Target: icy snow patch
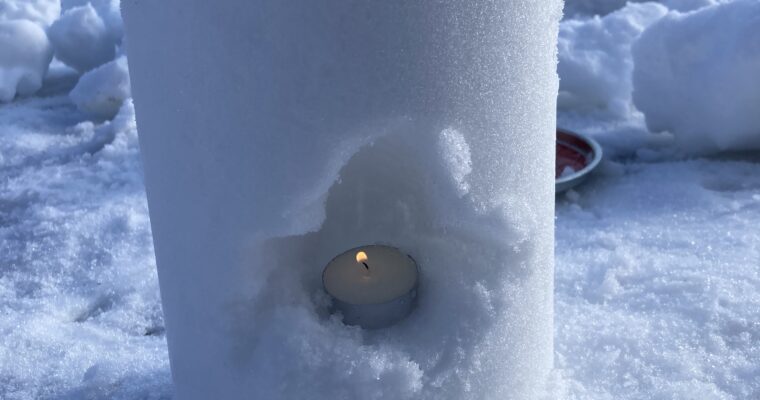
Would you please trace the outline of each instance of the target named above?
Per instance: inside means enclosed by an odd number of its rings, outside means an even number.
[[[673,12],[645,32],[633,48],[635,67],[633,78],[635,89],[633,97],[637,108],[645,114],[648,128],[653,131],[671,131],[686,151],[705,153],[726,150],[760,149],[760,2],[753,0],[738,0],[686,14]]]
[[[130,95],[130,81],[126,57],[123,56],[84,74],[70,94],[72,100],[80,110],[98,118],[109,119],[115,115],[125,101]]]
[[[66,10],[63,14],[50,28],[48,32],[55,51],[56,58],[81,72],[87,71],[113,59],[116,53],[117,41],[109,31],[104,21],[91,4],[87,3],[86,5]]]
[[[16,94],[29,95],[37,91],[42,85],[42,81],[48,69],[49,64],[52,58],[52,50],[45,32],[39,25],[27,20],[13,20],[9,21],[0,21],[0,102],[12,101]]]

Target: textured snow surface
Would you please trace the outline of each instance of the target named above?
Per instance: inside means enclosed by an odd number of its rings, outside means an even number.
[[[55,69],[40,97],[19,100],[0,107],[0,301],[0,398],[5,400],[50,399],[148,399],[167,398],[171,394],[170,375],[147,210],[131,103],[126,103],[121,112],[112,122],[96,125],[86,120],[70,101],[67,92],[76,80],[67,70]]]
[[[589,55],[587,65],[600,65],[602,73],[577,74],[593,88],[611,84],[604,77],[618,75],[621,83],[602,104],[586,101],[560,109],[558,124],[593,136],[602,143],[607,159],[588,183],[556,198],[555,368],[546,390],[545,399],[760,399],[760,219],[760,153],[716,153],[707,158],[683,158],[684,153],[694,151],[682,138],[714,153],[717,148],[712,136],[649,132],[644,116],[630,101],[630,45],[638,40],[621,33],[643,31],[640,8],[627,6],[615,18],[624,29],[614,30],[610,19],[595,20],[580,13],[562,23],[564,39],[580,41],[560,48],[560,58],[580,63],[584,57],[568,55],[567,51],[592,53],[595,45],[620,56],[622,62]],[[18,400],[37,399],[170,399],[173,393],[132,102],[127,99],[112,122],[99,122],[76,106],[69,95],[80,76],[54,61],[38,94],[0,105],[0,399]],[[379,394],[378,376],[397,393],[416,393],[425,379],[421,369],[393,352],[371,347],[358,357],[344,348],[362,339],[360,333],[326,328],[296,311],[275,314],[281,328],[269,332],[260,350],[263,358],[287,365],[296,357],[324,367],[325,381],[309,389],[309,398],[348,398],[331,392],[330,370],[350,367],[356,380]],[[709,7],[703,13],[665,16],[662,40],[686,28],[721,36],[712,27],[722,25],[722,39],[688,35],[696,55],[713,53],[720,44],[729,60],[755,41],[733,37],[753,12],[731,18]],[[451,188],[452,195],[461,196],[468,190],[474,165],[473,150],[460,130],[444,129],[429,141],[444,174],[439,183]],[[450,316],[488,304],[490,282],[475,283]],[[35,4],[54,4],[58,2],[0,0],[0,10],[19,10]],[[624,6],[623,1],[585,1],[608,14]],[[706,88],[715,79],[702,68],[683,64],[684,71],[701,71],[697,88]],[[660,3],[679,11],[712,1],[674,1]],[[290,330],[308,332],[313,338],[298,337],[287,347],[277,347]],[[722,54],[703,61],[724,71],[734,71],[722,63]],[[105,22],[111,1],[92,2]],[[328,366],[316,356],[328,353],[344,356]],[[86,0],[63,0],[63,10],[84,5]],[[736,95],[750,93],[753,80],[745,76],[747,84]],[[606,104],[626,104],[621,114]],[[620,41],[604,41],[605,35],[619,35]],[[109,79],[98,80],[107,93]],[[676,116],[685,110],[676,106],[670,113]],[[721,77],[731,84],[732,72]]]
[[[681,146],[687,150],[698,152],[715,152],[721,150],[739,150],[760,149],[760,0],[742,0],[685,14],[673,12],[651,27],[634,46],[635,71],[633,77],[635,88],[634,99],[636,107],[645,114],[648,128],[652,131],[668,131],[673,133]]]
[[[754,399],[760,397],[760,273],[760,233],[756,227],[760,220],[760,154],[743,158],[722,158],[650,163],[638,161],[621,164],[608,162],[594,181],[558,199],[556,232],[555,367],[561,377],[556,384],[554,398],[583,399]]]
[[[654,398],[749,399],[760,395],[758,362],[760,355],[760,272],[757,267],[760,256],[760,156],[679,161],[647,161],[606,162],[591,182],[558,198],[556,226],[555,371],[546,399],[627,399]],[[141,169],[130,104],[112,124],[95,125],[87,121],[65,95],[75,77],[63,75],[47,82],[44,97],[17,101],[0,109],[0,151],[2,168],[0,241],[4,250],[0,255],[0,398],[7,399],[111,399],[158,399],[171,397],[171,382]],[[357,370],[357,377],[367,383],[394,358],[379,358]],[[414,390],[420,372],[411,367],[394,382],[406,390]],[[581,120],[564,120],[565,125],[596,133]],[[305,329],[304,320],[294,319],[291,329]],[[328,339],[337,343],[354,340],[350,335]]]

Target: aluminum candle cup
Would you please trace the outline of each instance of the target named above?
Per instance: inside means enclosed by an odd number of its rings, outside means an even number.
[[[406,317],[411,311],[414,305],[417,292],[419,271],[416,262],[409,256],[392,247],[379,245],[370,245],[351,249],[335,257],[325,268],[322,276],[324,288],[333,299],[334,310],[342,312],[344,323],[370,329],[387,327]]]

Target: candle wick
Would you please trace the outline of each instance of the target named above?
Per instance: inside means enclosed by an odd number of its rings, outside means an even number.
[[[362,263],[365,267],[368,271],[369,269],[369,267],[367,263],[366,262],[362,262]]]

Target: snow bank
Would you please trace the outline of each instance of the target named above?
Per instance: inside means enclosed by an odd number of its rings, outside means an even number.
[[[626,4],[647,2],[650,0],[566,0],[564,12],[565,16],[571,18],[582,18],[583,16],[606,15],[612,12],[620,9],[626,6]],[[651,2],[659,3],[672,10],[685,11],[689,11],[731,0],[659,0]]]
[[[565,16],[572,18],[584,16],[605,15],[624,7],[630,0],[565,0],[564,12]]]
[[[52,49],[44,30],[39,25],[27,20],[16,20],[4,21],[0,20],[0,102],[9,102],[17,95],[28,95],[34,93],[42,86],[42,82],[52,58]]]
[[[697,10],[701,8],[723,3],[734,1],[735,0],[660,0],[660,2],[671,10],[674,10],[682,12],[687,12]]]
[[[685,14],[673,12],[645,32],[633,48],[635,67],[633,78],[635,88],[634,97],[635,106],[645,114],[648,128],[653,131],[669,131],[674,134],[682,147],[690,151],[709,152],[724,150],[744,150],[760,148],[760,2],[753,0],[739,0]]]
[[[131,70],[176,394],[178,398],[473,399],[534,397],[552,364],[552,248],[557,77],[555,51],[560,1],[476,1],[440,4],[400,1],[316,2],[235,4],[207,0],[125,1],[124,5]],[[416,258],[422,270],[418,309],[399,325],[381,331],[362,331],[330,316],[320,279],[323,266],[335,255],[352,247],[376,242],[396,245]]]
[[[83,6],[76,7],[66,10],[60,18],[49,28],[48,32],[55,51],[56,58],[81,72],[88,71],[113,59],[116,53],[117,41],[109,30],[106,24],[93,6],[88,3]]]
[[[632,110],[631,94],[633,89],[631,79],[633,64],[631,53],[631,45],[646,27],[656,21],[668,12],[664,6],[654,3],[630,3],[622,9],[606,16],[587,19],[563,21],[560,27],[558,47],[559,53],[558,72],[560,76],[560,91],[558,99],[559,110],[587,111],[598,110],[616,117],[628,116]]]
[[[61,10],[61,5],[60,0],[0,0],[0,21],[9,20],[28,20],[36,23],[44,27],[48,26],[59,17]]]
[[[130,81],[126,57],[123,56],[84,74],[70,93],[70,97],[80,110],[98,118],[109,119],[115,116],[126,99],[130,98]]]

